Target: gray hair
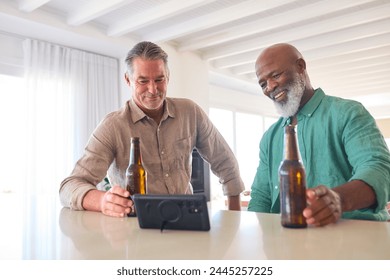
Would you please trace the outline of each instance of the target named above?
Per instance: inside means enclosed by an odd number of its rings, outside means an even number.
[[[168,56],[166,52],[160,47],[156,44],[147,41],[143,41],[135,45],[128,53],[126,57],[125,61],[129,74],[133,75],[133,60],[136,58],[141,58],[147,60],[163,60],[167,74],[168,76],[169,74],[168,61]]]

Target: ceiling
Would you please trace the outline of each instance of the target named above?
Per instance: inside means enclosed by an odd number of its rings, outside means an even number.
[[[310,77],[315,87],[321,86],[328,94],[360,100],[367,106],[382,107],[390,115],[390,8],[389,0],[251,0],[79,0],[0,0],[0,20],[6,16],[27,19],[31,22],[53,25],[68,32],[81,32],[88,27],[96,31],[96,38],[103,38],[112,42],[149,40],[158,43],[168,43],[178,50],[195,52],[210,64],[210,82],[252,93],[259,94],[260,90],[256,82],[254,71],[254,62],[263,48],[275,43],[286,42],[293,44],[301,51],[306,60]]]

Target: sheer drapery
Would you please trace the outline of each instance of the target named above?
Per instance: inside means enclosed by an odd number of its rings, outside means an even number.
[[[32,39],[26,39],[23,44],[25,63],[26,99],[25,108],[20,108],[26,111],[27,115],[25,142],[27,146],[26,169],[26,182],[24,186],[24,192],[36,194],[58,194],[59,185],[62,179],[69,174],[75,162],[81,155],[90,135],[95,127],[108,112],[115,110],[120,107],[119,78],[119,67],[117,59]]]

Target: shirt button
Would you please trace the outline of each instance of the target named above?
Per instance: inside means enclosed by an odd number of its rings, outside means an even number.
[[[162,156],[164,153],[164,151],[161,151]]]
[[[169,177],[169,174],[167,173],[166,172],[165,177]]]
[[[275,186],[275,189],[278,189],[278,186]]]

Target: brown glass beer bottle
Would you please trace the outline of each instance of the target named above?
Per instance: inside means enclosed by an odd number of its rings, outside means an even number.
[[[137,194],[146,194],[146,172],[142,164],[142,160],[140,146],[140,141],[139,137],[131,137],[130,155],[129,164],[126,173],[126,189],[130,192],[130,196]],[[136,216],[135,212],[131,212],[128,216]],[[131,199],[131,197],[128,198]]]
[[[295,129],[295,126],[287,125],[284,130],[284,158],[280,165],[279,170],[281,217],[281,222],[282,226],[292,228],[302,228],[307,227],[306,220],[303,215],[303,211],[306,206],[306,176],[304,166],[300,160],[300,156],[297,145],[297,141]]]

